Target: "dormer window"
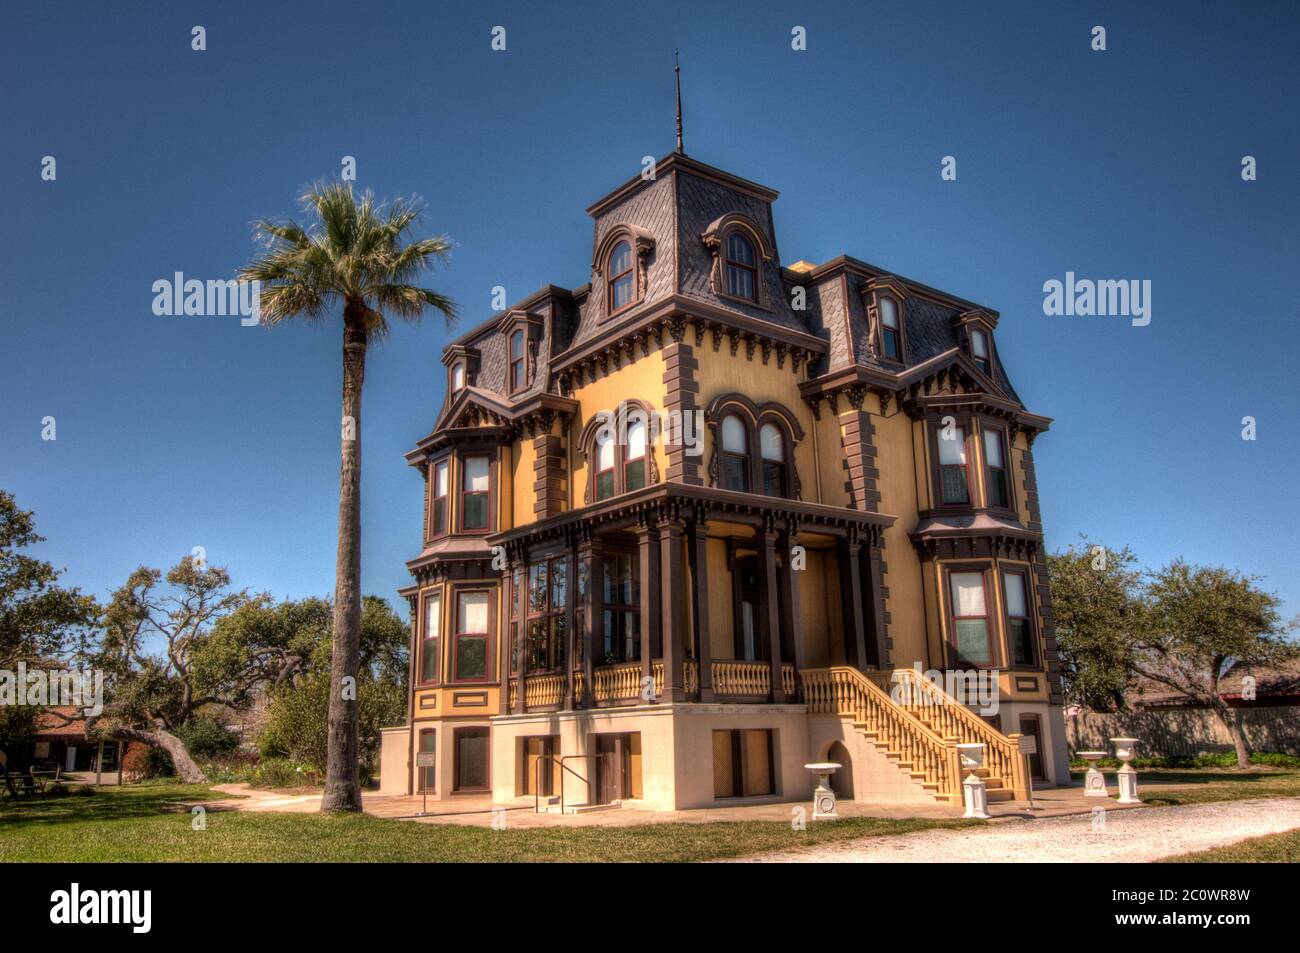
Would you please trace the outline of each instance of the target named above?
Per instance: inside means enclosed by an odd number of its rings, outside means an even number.
[[[510,389],[511,393],[522,390],[527,384],[526,338],[524,331],[520,329],[513,332],[509,339],[509,369]]]
[[[991,373],[988,336],[983,330],[973,329],[971,333],[971,355],[978,369],[987,375]]]
[[[723,489],[750,492],[750,463],[747,430],[740,417],[733,413],[723,418],[721,425],[721,476]]]
[[[451,389],[453,394],[459,393],[465,386],[465,381],[466,375],[464,363],[458,363],[453,366],[451,373]]]
[[[886,359],[902,363],[902,355],[901,332],[899,308],[897,302],[891,297],[881,297],[880,302],[880,342],[882,354]]]
[[[632,304],[635,298],[635,283],[634,262],[631,244],[626,241],[619,241],[610,252],[607,271],[608,277],[608,312],[612,314]]]
[[[727,234],[724,252],[724,267],[727,293],[733,296],[757,302],[758,279],[757,257],[752,243],[740,230],[734,230]]]

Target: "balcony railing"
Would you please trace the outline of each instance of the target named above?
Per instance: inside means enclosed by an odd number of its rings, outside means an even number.
[[[741,699],[757,701],[770,696],[771,666],[767,661],[717,660],[712,663],[713,694],[720,699]],[[593,674],[594,700],[599,703],[636,700],[642,696],[643,669],[639,661],[595,667]],[[565,692],[565,675],[561,673],[530,674],[525,680],[525,699],[529,710],[558,709],[563,703]],[[699,668],[697,660],[687,659],[682,662],[682,688],[689,699],[699,694]],[[794,664],[786,663],[781,666],[782,686],[788,701],[797,700],[799,683]],[[660,659],[651,664],[655,697],[662,695],[664,683],[664,665]],[[579,700],[584,696],[585,672],[578,668],[574,673],[574,697]],[[518,699],[518,677],[511,677],[508,688],[508,706],[513,711]]]

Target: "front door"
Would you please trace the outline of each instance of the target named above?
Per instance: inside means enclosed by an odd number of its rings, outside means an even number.
[[[627,755],[626,736],[621,734],[596,736],[598,803],[606,804],[621,801],[624,797],[627,770],[626,763]]]
[[[1022,715],[1019,721],[1021,734],[1034,738],[1036,751],[1028,756],[1031,776],[1034,780],[1046,780],[1043,773],[1042,742],[1040,727],[1040,718],[1036,715]]]

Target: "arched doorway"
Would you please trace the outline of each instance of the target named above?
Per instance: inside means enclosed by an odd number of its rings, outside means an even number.
[[[831,763],[837,763],[842,766],[831,777],[831,787],[838,799],[852,800],[854,796],[853,791],[852,763],[846,747],[840,742],[836,741],[831,744],[825,760]]]

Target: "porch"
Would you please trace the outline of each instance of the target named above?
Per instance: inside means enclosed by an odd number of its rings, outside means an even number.
[[[894,517],[703,487],[666,482],[494,536],[487,542],[504,548],[509,566],[503,631],[509,662],[502,665],[502,690],[508,713],[568,711],[649,703],[796,703],[803,697],[798,670],[845,664],[866,672],[888,666],[889,653],[883,609],[881,535]],[[804,605],[810,584],[816,604]],[[823,624],[805,625],[811,615]]]

